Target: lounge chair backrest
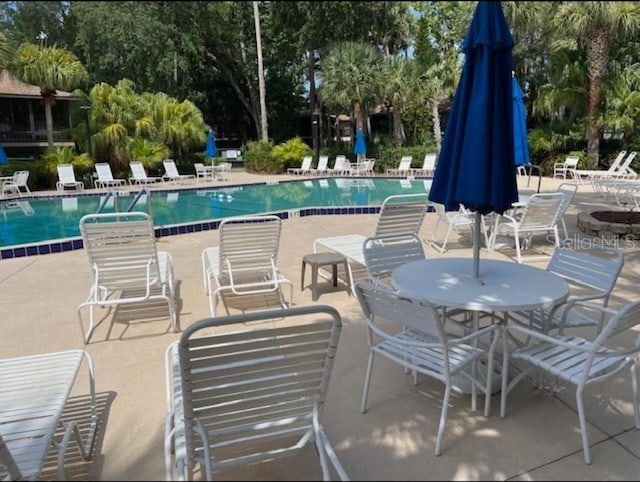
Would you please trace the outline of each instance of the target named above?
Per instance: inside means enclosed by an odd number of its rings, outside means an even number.
[[[305,156],[303,159],[300,170],[305,170],[305,171],[310,169],[311,167],[312,160],[312,156]]]
[[[206,171],[203,163],[194,163],[194,167],[196,171],[196,173],[200,173],[204,174]]]
[[[344,165],[344,161],[346,160],[346,156],[342,155],[337,155],[334,164],[334,170],[342,170],[345,168]]]
[[[179,174],[176,166],[174,160],[170,159],[165,159],[164,161],[163,159],[163,164],[165,171],[165,172],[168,177],[180,177],[180,174]]]
[[[58,176],[61,183],[76,183],[73,167],[71,164],[59,164],[57,167]]]
[[[110,166],[108,163],[95,163],[95,167],[98,178],[99,181],[103,182],[112,181],[114,180]]]
[[[561,183],[555,191],[561,193],[565,196],[562,203],[560,215],[564,215],[571,203],[572,203],[578,188],[577,184],[567,183]]]
[[[231,466],[273,458],[298,447],[313,434],[327,394],[342,327],[341,318],[336,310],[328,306],[317,305],[204,319],[187,327],[178,342],[179,376],[178,386],[182,396],[184,431],[189,468],[205,458],[206,472],[227,469]],[[255,325],[255,322],[271,321],[275,318],[284,319],[286,326]],[[205,435],[208,442],[204,452],[202,437],[197,434]],[[213,473],[206,473],[202,477],[212,481]],[[300,438],[300,444],[291,443],[291,437]],[[221,333],[220,327],[235,327]]]
[[[579,158],[576,156],[567,156],[565,159],[563,168],[569,168],[573,169],[577,168],[579,162]]]
[[[636,151],[632,151],[622,163],[619,168],[620,169],[616,172],[620,174],[625,174],[630,166],[635,157],[636,157],[637,153]]]
[[[327,169],[328,161],[329,157],[325,155],[320,155],[319,158],[317,169],[319,171],[326,171]]]
[[[428,197],[426,193],[421,194],[395,195],[385,199],[381,208],[374,236],[384,236],[404,234],[417,234],[422,224],[428,204]]]
[[[141,212],[131,212],[129,213],[110,213],[92,214],[82,217],[80,221],[80,229],[87,254],[97,282],[96,286],[106,288],[110,290],[127,289],[145,289],[160,282],[160,275],[158,258],[152,221],[148,214]]]
[[[565,197],[563,193],[557,192],[553,193],[541,193],[530,196],[520,220],[520,230],[524,231],[528,228],[539,228],[547,226],[554,226],[558,221],[559,217]]]
[[[411,169],[412,157],[413,156],[402,156],[398,169],[399,170],[407,170]]]
[[[19,187],[27,186],[27,183],[30,171],[26,170],[21,170],[23,171],[18,171],[14,172],[12,183]]]
[[[425,255],[421,240],[416,234],[405,234],[396,236],[370,237],[365,240],[363,244],[363,253],[366,267],[370,277],[375,280],[379,280],[382,277],[391,275],[391,272],[397,267],[408,262],[425,259]]]
[[[281,219],[274,215],[225,218],[219,226],[220,242],[220,277],[222,285],[246,285],[246,289],[251,291],[250,283],[263,283],[266,279],[275,283],[277,260],[281,231]]]
[[[427,153],[425,156],[422,168],[422,170],[429,171],[431,171],[435,168],[436,158],[437,157],[435,153]]]
[[[611,248],[598,248],[591,251],[570,249],[560,247],[555,249],[546,269],[551,272],[565,279],[571,284],[577,284],[587,287],[594,288],[607,294],[605,304],[615,285],[624,263],[624,256],[620,250]]]
[[[142,163],[138,162],[132,162],[131,161],[130,166],[134,179],[138,180],[142,180],[147,179],[147,175]]]
[[[621,151],[620,151],[616,158],[609,167],[607,171],[607,172],[612,173],[618,172],[619,167],[622,161],[625,157],[627,153],[626,149]]]

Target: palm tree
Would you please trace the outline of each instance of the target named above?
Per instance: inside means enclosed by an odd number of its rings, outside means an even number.
[[[402,117],[403,110],[407,102],[419,95],[421,83],[416,67],[416,62],[402,57],[390,57],[385,57],[383,67],[385,82],[384,86],[385,96],[393,108],[393,136],[395,145],[400,146],[404,145],[406,138]]]
[[[606,75],[609,61],[609,52],[615,45],[621,42],[634,40],[640,29],[640,5],[636,2],[621,2],[591,1],[589,2],[565,2],[560,4],[552,22],[555,28],[569,39],[567,43],[582,47],[586,50],[589,80],[587,124],[586,132],[587,136],[587,153],[598,158],[599,152],[599,134],[598,112],[601,102],[601,96],[604,79]]]
[[[263,57],[261,39],[261,32],[259,10],[259,6],[257,1],[253,1],[253,8],[255,28],[258,66],[259,94],[260,98],[261,138],[264,141],[268,141],[268,129],[266,107],[266,98],[265,81],[263,63]]]
[[[353,109],[356,123],[356,131],[361,128],[367,134],[364,111],[365,105],[380,102],[382,87],[381,65],[382,59],[381,53],[373,47],[368,45],[354,42],[344,42],[336,45],[330,50],[322,61],[321,74],[322,83],[319,89],[320,97],[327,103],[346,109]]]
[[[131,160],[142,163],[146,168],[156,168],[161,161],[169,156],[169,150],[166,145],[138,137],[132,140],[128,147],[128,153]]]
[[[1,69],[8,65],[11,59],[11,49],[9,41],[5,35],[0,31],[0,69]]]
[[[634,64],[624,69],[620,74],[615,77],[615,82],[607,92],[603,117],[603,124],[613,130],[623,133],[623,147],[628,149],[631,140],[640,122],[640,64]]]
[[[53,147],[53,130],[52,107],[54,103],[57,89],[71,90],[81,83],[87,80],[88,75],[82,63],[71,53],[65,50],[54,47],[42,47],[32,44],[23,44],[16,53],[15,66],[15,73],[22,81],[39,86],[44,103],[48,146]]]

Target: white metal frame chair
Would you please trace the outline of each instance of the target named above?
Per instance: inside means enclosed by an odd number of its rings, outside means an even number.
[[[130,167],[133,177],[129,178],[129,183],[133,185],[134,184],[145,184],[164,181],[162,177],[151,177],[147,176],[146,170],[141,162],[130,162]]]
[[[356,293],[367,322],[369,347],[370,351],[364,385],[361,409],[363,414],[366,410],[375,354],[381,355],[413,372],[423,374],[446,384],[436,441],[435,456],[441,455],[448,406],[453,385],[452,377],[461,376],[470,382],[472,389],[472,405],[474,407],[478,389],[485,394],[484,416],[489,416],[491,395],[494,350],[498,340],[498,325],[491,325],[465,336],[456,336],[445,331],[445,321],[436,307],[425,300],[411,299],[382,285],[363,280],[356,283]],[[487,335],[493,335],[488,352],[477,347],[477,339]],[[377,322],[381,318],[398,325],[398,332],[390,333]],[[476,376],[478,369],[478,362],[487,359],[486,382]],[[447,326],[452,326],[454,320],[448,320]],[[414,374],[414,383],[418,381]]]
[[[342,155],[338,155],[335,160],[333,168],[328,168],[327,173],[334,175],[340,176],[344,175],[346,170],[345,166],[346,156]]]
[[[562,175],[563,179],[567,179],[567,174],[570,174],[572,178],[575,178],[573,171],[577,170],[579,159],[577,156],[567,156],[564,162],[554,164],[554,178],[558,176],[558,175]]]
[[[307,174],[311,172],[312,156],[304,156],[300,168],[288,168],[287,171],[288,174],[296,175],[303,174]]]
[[[170,345],[166,353],[167,413],[165,427],[165,467],[167,480],[194,480],[194,470],[202,466],[202,479],[213,480],[216,474],[228,468],[293,455],[310,441],[315,444],[324,480],[331,480],[331,466],[342,481],[350,479],[340,463],[320,421],[336,354],[342,326],[340,315],[331,307],[320,305],[206,319],[189,326],[179,340]],[[287,322],[285,327],[254,326],[249,330],[243,323],[271,321],[275,318],[284,318]],[[210,334],[212,328],[235,326],[237,330],[229,332]]]
[[[420,238],[415,234],[399,234],[401,235],[381,236],[375,236],[365,239],[363,246],[363,255],[365,263],[370,279],[379,282],[385,282],[391,276],[392,270],[403,264],[414,261],[427,259]]]
[[[590,251],[558,247],[554,252],[547,266],[546,270],[564,279],[570,286],[570,297],[564,304],[556,306],[553,310],[535,310],[524,312],[511,312],[510,316],[515,321],[546,333],[559,328],[561,335],[566,328],[572,328],[588,326],[596,326],[598,334],[602,329],[603,318],[595,320],[574,309],[584,302],[598,302],[606,308],[611,294],[624,264],[624,255],[620,250],[606,247],[595,248]],[[566,318],[571,311],[571,318]]]
[[[398,175],[408,175],[412,173],[411,162],[412,164],[413,157],[409,155],[405,156],[402,156],[398,167],[394,169],[387,169],[387,174]]]
[[[0,393],[0,479],[5,480],[40,480],[44,464],[51,446],[57,447],[57,480],[67,480],[65,469],[65,457],[71,437],[75,438],[81,458],[86,461],[91,459],[97,424],[97,418],[93,360],[84,350],[69,351],[13,358],[0,359],[0,379],[2,386]],[[61,416],[83,361],[86,361],[89,378],[90,400],[90,421],[87,436],[83,441],[76,421],[62,421]],[[60,440],[54,439],[57,427],[63,427],[64,433]]]
[[[180,331],[177,322],[174,273],[171,255],[163,251],[157,251],[153,224],[149,214],[142,212],[105,213],[84,215],[80,221],[80,229],[92,272],[93,279],[88,298],[78,306],[77,311],[85,343],[88,343],[95,328],[95,306],[108,307],[120,304],[142,303],[151,300],[164,300],[168,304],[170,319],[170,326],[176,332]],[[85,307],[89,307],[89,327],[85,333],[82,312]],[[111,297],[119,291],[120,297]]]
[[[126,179],[114,179],[111,168],[108,163],[96,163],[95,167],[97,178],[94,182],[94,188],[106,188],[114,186],[122,186],[126,184]]]
[[[262,216],[242,216],[223,219],[219,227],[219,246],[203,249],[202,257],[203,283],[208,296],[211,315],[216,316],[218,303],[221,301],[228,315],[230,306],[244,311],[263,310],[274,306],[285,308],[291,303],[293,292],[293,284],[281,274],[277,264],[282,222],[280,218],[274,215]],[[289,301],[285,299],[282,288],[285,284],[290,286]],[[215,283],[215,290],[212,284],[212,279]]]
[[[373,236],[384,236],[418,234],[423,222],[429,202],[427,193],[420,194],[396,195],[387,197],[382,204]],[[347,257],[352,291],[354,290],[354,277],[352,264],[364,266],[365,262],[363,248],[366,236],[357,234],[314,239],[313,245],[314,253],[317,253],[319,248],[323,248],[340,253]]]
[[[214,175],[218,177],[222,181],[226,181],[230,179],[230,176],[232,164],[229,162],[224,162],[215,167],[214,171]]]
[[[640,430],[640,416],[636,372],[636,365],[640,351],[640,335],[636,339],[631,348],[611,348],[611,339],[617,335],[626,334],[628,338],[638,334],[633,331],[640,325],[640,301],[625,304],[618,312],[601,306],[585,303],[581,304],[599,315],[610,315],[609,319],[595,340],[591,341],[577,336],[561,335],[552,336],[517,325],[510,325],[504,328],[503,337],[503,370],[508,366],[509,360],[522,360],[530,366],[514,378],[511,382],[507,384],[507,371],[503,371],[500,417],[505,417],[507,396],[514,386],[534,369],[540,369],[557,377],[564,382],[576,386],[576,397],[585,464],[591,463],[583,398],[583,393],[586,387],[612,379],[626,369],[630,369],[633,398],[635,427]],[[506,349],[507,333],[511,335],[515,333],[529,337],[534,343],[509,353]]]
[[[475,215],[461,206],[458,211],[446,212],[444,206],[438,203],[431,203],[434,207],[437,217],[436,224],[431,235],[430,245],[442,254],[446,251],[446,246],[451,232],[463,226],[468,227],[473,237],[473,227],[475,223]],[[447,226],[447,231],[441,246],[436,240],[436,233],[441,222]],[[490,247],[490,240],[488,235],[484,217],[484,215],[481,219],[485,242],[485,246]]]
[[[0,193],[2,197],[6,196],[10,193],[14,193],[18,196],[22,196],[23,192],[20,190],[23,188],[25,189],[27,194],[32,194],[27,184],[29,174],[29,170],[23,170],[21,171],[15,171],[11,180],[4,181],[1,186],[1,191]]]
[[[505,214],[496,217],[496,224],[490,240],[491,250],[495,248],[496,239],[501,229],[506,229],[509,235],[514,236],[517,259],[517,263],[523,263],[522,249],[520,240],[520,236],[525,236],[525,246],[530,243],[532,236],[537,234],[554,233],[555,247],[559,247],[560,243],[558,228],[558,221],[565,197],[560,191],[552,193],[541,193],[530,196],[522,213],[516,217]],[[527,260],[539,259],[541,256],[528,256]]]
[[[59,164],[57,167],[57,171],[59,180],[56,184],[56,188],[58,192],[62,192],[65,188],[70,187],[80,191],[84,190],[84,183],[80,181],[76,181],[73,166],[70,164]]]
[[[163,164],[165,172],[163,178],[171,182],[179,182],[181,183],[189,181],[196,180],[194,175],[180,175],[173,159],[164,159]]]
[[[420,175],[431,176],[434,174],[436,161],[437,159],[437,154],[433,153],[426,153],[424,159],[423,164],[421,168],[413,171],[414,174]]]
[[[207,170],[203,163],[194,163],[194,167],[196,174],[196,182],[199,182],[201,179],[213,181],[214,179],[213,170]]]
[[[578,187],[577,183],[562,183],[557,187],[556,192],[560,192],[564,195],[564,199],[558,216],[563,228],[564,236],[566,240],[569,237],[567,227],[566,228],[565,216],[568,209],[575,197]]]

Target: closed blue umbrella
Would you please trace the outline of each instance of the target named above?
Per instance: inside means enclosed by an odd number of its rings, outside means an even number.
[[[366,145],[363,133],[361,129],[358,129],[358,130],[353,151],[358,157],[359,158],[362,156],[366,155]]]
[[[474,244],[474,274],[479,278],[480,215],[495,212],[502,214],[518,199],[514,154],[512,80],[512,49],[514,42],[499,2],[483,2],[478,2],[469,30],[463,44],[465,63],[454,98],[429,196],[431,201],[443,204],[447,210],[457,210],[461,204],[476,213]]]
[[[8,162],[8,158],[2,146],[0,146],[0,165],[6,165]]]
[[[530,164],[530,158],[528,144],[526,122],[526,112],[523,100],[524,95],[514,75],[512,79],[513,117],[514,152],[516,166],[526,165]]]
[[[209,131],[207,138],[206,150],[206,154],[208,158],[213,158],[217,157],[217,148],[215,142],[215,134],[213,131]]]

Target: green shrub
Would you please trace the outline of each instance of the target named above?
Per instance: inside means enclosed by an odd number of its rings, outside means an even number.
[[[286,171],[287,168],[292,167],[299,167],[304,156],[311,155],[313,151],[300,137],[296,137],[275,146],[271,151],[271,160],[278,172]]]
[[[553,176],[554,168],[554,164],[564,162],[567,157],[574,156],[579,158],[578,169],[582,169],[589,170],[598,168],[596,158],[581,151],[572,151],[566,154],[561,154],[549,156],[542,160],[539,165],[542,171],[542,174],[546,176]]]
[[[90,172],[94,165],[94,162],[87,153],[77,154],[69,147],[52,147],[46,149],[41,157],[41,168],[44,174],[47,178],[47,186],[54,186],[57,179],[57,166],[61,164],[70,164],[73,166],[75,175],[77,180],[82,180],[86,186],[91,186]]]
[[[131,160],[135,162],[141,162],[147,169],[155,169],[159,168],[161,162],[171,154],[168,147],[162,143],[154,142],[144,138],[136,137],[133,140],[128,147],[128,154]]]
[[[272,142],[258,141],[253,141],[248,143],[246,149],[244,157],[245,159],[244,166],[247,171],[259,173],[274,173],[278,172],[277,167],[272,160],[271,153],[273,146]]]
[[[425,155],[428,153],[436,153],[436,146],[420,146],[400,147],[388,146],[380,147],[378,151],[371,153],[367,152],[367,157],[376,157],[375,172],[385,173],[387,169],[394,169],[398,167],[402,156],[412,155],[412,168],[418,168],[422,167]]]

